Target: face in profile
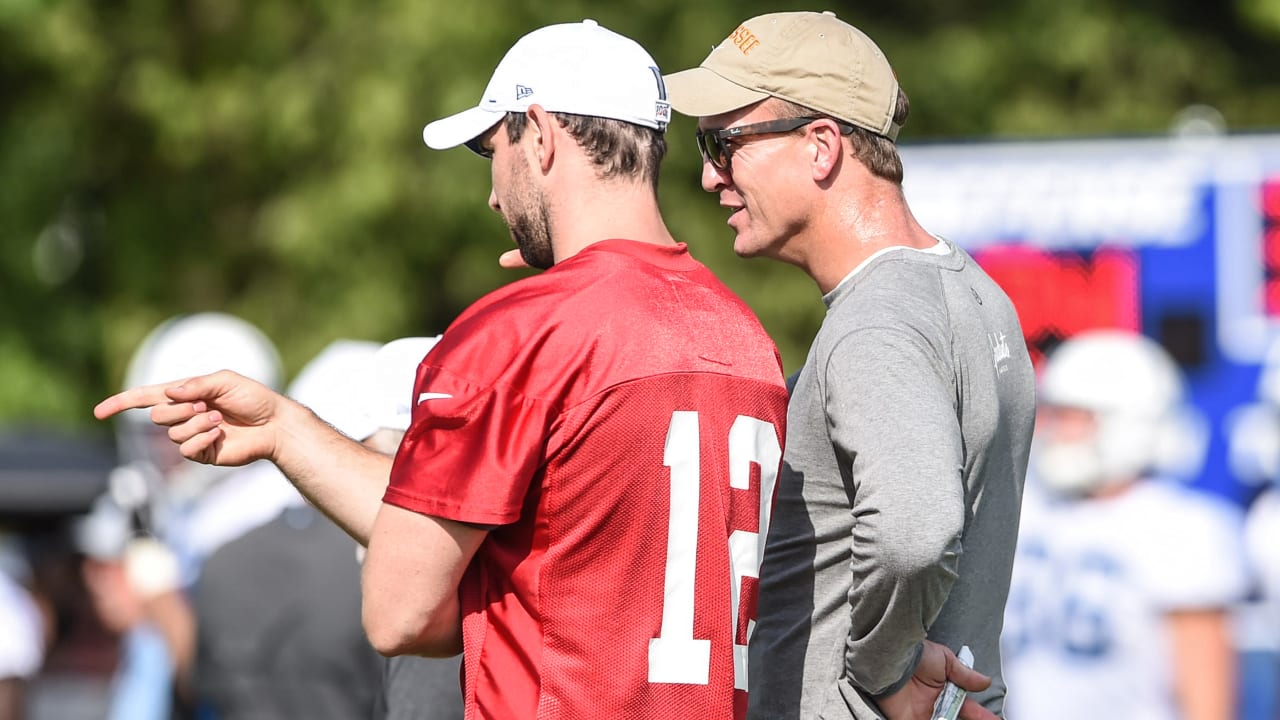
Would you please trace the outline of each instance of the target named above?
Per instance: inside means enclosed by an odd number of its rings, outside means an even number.
[[[532,267],[544,270],[554,266],[554,254],[552,249],[549,208],[541,189],[534,184],[531,170],[522,158],[512,158],[508,199],[502,206],[504,219],[525,263]]]
[[[501,214],[525,264],[538,269],[548,269],[554,265],[554,253],[552,249],[549,206],[541,190],[534,181],[527,159],[511,143],[502,122],[469,145],[477,153],[491,159],[492,191],[489,202],[492,209]]]

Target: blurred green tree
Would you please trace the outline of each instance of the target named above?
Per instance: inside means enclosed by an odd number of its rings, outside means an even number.
[[[288,2],[280,0],[120,0],[0,0],[0,378],[0,423],[90,424],[92,403],[118,386],[131,352],[149,329],[173,314],[206,310],[228,311],[252,320],[275,339],[291,372],[336,337],[375,339],[439,332],[470,301],[519,275],[499,270],[495,257],[511,245],[500,219],[487,209],[488,166],[464,151],[434,153],[421,144],[423,123],[473,104],[502,52],[520,35],[539,25],[591,17],[642,42],[668,71],[694,65],[741,19],[765,11],[817,8],[793,2],[652,0],[646,3],[559,2],[548,6],[487,0],[451,3],[411,0]],[[902,141],[1164,133],[1177,110],[1197,102],[1219,108],[1233,130],[1273,129],[1280,114],[1280,10],[1273,0],[1235,0],[1223,3],[1153,0],[1118,5],[1097,0],[902,0],[892,3],[826,5],[876,38],[893,62],[914,107]],[[700,169],[689,119],[674,122],[660,196],[672,228],[755,309],[777,341],[789,372],[798,368],[824,311],[816,290],[801,272],[769,262],[734,259],[722,210],[697,188]]]

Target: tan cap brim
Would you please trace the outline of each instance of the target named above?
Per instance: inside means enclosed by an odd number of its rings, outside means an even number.
[[[663,76],[671,107],[681,114],[692,117],[706,117],[731,112],[768,98],[769,94],[741,86],[704,67],[697,67]]]

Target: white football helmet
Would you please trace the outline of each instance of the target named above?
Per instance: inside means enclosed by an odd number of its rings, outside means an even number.
[[[274,345],[260,330],[242,319],[226,314],[209,312],[175,317],[155,328],[142,342],[129,363],[124,384],[126,388],[174,381],[223,369],[230,369],[275,389],[281,385],[282,364]],[[235,469],[204,465],[183,459],[175,446],[167,438],[166,429],[152,424],[146,409],[124,412],[119,428],[120,455],[123,464],[151,470],[154,476],[163,479],[163,487],[172,499],[180,501],[195,497],[210,484]]]
[[[1207,436],[1204,420],[1185,401],[1184,378],[1172,358],[1155,342],[1141,334],[1112,330],[1085,331],[1063,343],[1049,356],[1040,380],[1039,401],[1043,406],[1084,410],[1092,415],[1094,431],[1081,438],[1060,438],[1048,427],[1037,433],[1032,460],[1038,478],[1052,490],[1068,494],[1086,494],[1101,488],[1128,482],[1151,473],[1193,474],[1202,462]]]
[[[377,428],[365,410],[369,398],[374,392],[375,354],[382,345],[371,341],[341,339],[333,342],[312,359],[289,385],[286,394],[309,408],[320,418],[351,438],[360,441],[372,434]]]
[[[418,369],[424,358],[440,339],[438,335],[427,337],[405,337],[388,342],[379,349],[375,358],[376,391],[369,400],[369,412],[373,420],[379,427],[403,432],[408,429],[414,404],[413,391]]]

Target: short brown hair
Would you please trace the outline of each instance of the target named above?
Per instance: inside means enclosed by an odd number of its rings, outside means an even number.
[[[903,167],[894,142],[887,137],[854,125],[851,137],[854,155],[872,174],[900,185],[903,179]],[[779,117],[806,117],[823,114],[805,106],[775,97],[768,100],[774,104]],[[909,113],[909,101],[904,91],[899,87],[893,115],[893,123],[900,127],[904,124]]]
[[[620,120],[558,112],[553,112],[557,121],[583,149],[599,171],[601,178],[627,177],[647,181],[656,191],[660,166],[667,149],[664,134],[660,131]],[[505,125],[509,141],[514,143],[520,140],[527,124],[526,114],[518,112],[511,112],[506,115]]]

